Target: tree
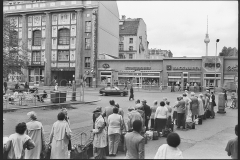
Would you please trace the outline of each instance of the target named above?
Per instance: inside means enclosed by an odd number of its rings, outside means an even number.
[[[235,48],[228,47],[228,48],[224,46],[222,50],[219,54],[219,56],[232,56],[236,57],[237,56],[238,58],[238,50],[234,47]]]
[[[15,21],[11,21],[10,23],[10,19],[4,15],[3,16],[3,77],[6,78],[10,73],[14,74],[15,73],[22,74],[22,69],[27,67],[27,56],[26,51],[21,48],[23,48],[22,45],[20,47],[18,40],[18,32],[13,29],[17,26],[13,23]]]
[[[173,55],[171,51],[169,49],[168,56],[169,57],[173,57]]]

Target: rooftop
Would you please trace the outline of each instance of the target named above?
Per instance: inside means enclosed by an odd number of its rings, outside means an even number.
[[[127,19],[123,21],[121,21],[123,24],[119,26],[119,34],[122,35],[136,35],[137,33],[140,19],[139,18],[137,19]]]

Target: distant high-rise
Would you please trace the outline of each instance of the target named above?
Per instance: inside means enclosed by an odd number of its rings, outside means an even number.
[[[204,41],[206,44],[206,56],[208,56],[208,44],[210,41],[208,33],[208,16],[207,18],[207,31],[206,36],[204,40]]]

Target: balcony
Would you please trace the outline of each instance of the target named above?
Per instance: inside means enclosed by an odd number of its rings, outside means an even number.
[[[28,61],[28,66],[44,66],[44,61]]]

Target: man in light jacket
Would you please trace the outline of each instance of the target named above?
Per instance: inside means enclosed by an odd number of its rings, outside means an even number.
[[[140,133],[142,129],[142,121],[140,120],[135,120],[133,123],[133,132],[130,132],[125,135],[125,141],[126,155],[125,159],[144,159],[145,157],[145,142],[144,138]]]
[[[178,103],[174,106],[177,107],[177,115],[178,113],[177,118],[178,123],[177,125],[177,129],[180,129],[180,126],[183,126],[183,130],[187,130],[185,128],[185,115],[186,105],[185,101],[184,101],[182,96],[178,96],[180,97],[177,97],[178,101]]]

